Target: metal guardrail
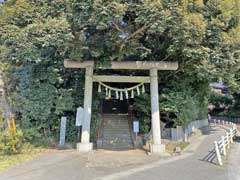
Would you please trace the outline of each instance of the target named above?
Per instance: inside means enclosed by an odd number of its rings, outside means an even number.
[[[221,167],[223,165],[222,156],[226,156],[227,154],[227,149],[230,149],[230,144],[234,143],[233,142],[233,138],[236,136],[237,132],[236,124],[231,122],[220,120],[213,119],[212,122],[216,125],[222,125],[227,128],[227,129],[224,136],[221,136],[221,140],[217,141],[214,141],[214,145],[217,158],[218,162],[218,163]]]

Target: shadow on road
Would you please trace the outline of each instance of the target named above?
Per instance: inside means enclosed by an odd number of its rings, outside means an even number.
[[[216,157],[215,148],[213,147],[212,149],[208,151],[206,155],[204,155],[204,157],[198,160],[202,161],[217,165],[216,161]],[[220,130],[216,129],[216,127],[211,125],[205,128],[201,129],[203,135],[208,135],[217,133]]]
[[[206,155],[201,159],[198,160],[206,162],[217,165],[216,161],[215,163],[216,157],[215,149],[213,148],[212,150],[208,151],[208,154]]]
[[[234,139],[234,143],[240,143],[240,136],[236,136]]]
[[[217,164],[217,159],[215,151],[215,150],[214,146],[211,151],[210,149],[207,154],[201,159],[198,160],[206,162],[217,165],[218,163]],[[209,134],[207,135],[214,133],[216,131],[218,131],[213,127],[215,126],[209,126],[208,129],[209,127],[208,132],[206,128],[204,132],[201,133],[205,134]],[[240,143],[240,136],[236,136],[234,139],[234,143]],[[227,130],[227,128],[225,127],[219,127],[225,130]]]

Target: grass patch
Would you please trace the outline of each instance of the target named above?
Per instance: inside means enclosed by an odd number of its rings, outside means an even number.
[[[187,142],[170,142],[166,144],[166,148],[167,152],[173,154],[175,151],[176,147],[180,147],[182,151],[183,150],[191,143]]]
[[[32,159],[32,158],[41,153],[47,151],[47,149],[46,147],[38,146],[33,145],[29,143],[25,143],[22,148],[20,153],[11,155],[1,154],[0,155],[0,171],[2,171],[12,166],[25,161],[28,160]]]

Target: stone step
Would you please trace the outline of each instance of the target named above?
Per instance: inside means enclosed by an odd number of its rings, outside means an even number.
[[[116,133],[114,132],[124,134],[126,133],[130,133],[129,128],[120,129],[110,128],[105,128],[101,130],[103,131],[101,132],[106,133],[106,132],[109,133]]]
[[[104,124],[121,124],[122,122],[122,124],[130,122],[127,120],[129,119],[125,120],[104,120]]]
[[[102,144],[102,146],[108,146],[106,145],[112,146],[116,146],[114,147],[120,146],[127,147],[131,147],[134,145],[130,142],[111,142],[103,141]]]
[[[117,143],[125,143],[129,144],[130,143],[131,145],[132,142],[130,138],[126,139],[107,139],[103,138],[102,141],[103,142],[112,144]]]
[[[103,117],[110,117],[108,116],[115,117],[123,117],[130,116],[126,113],[127,114],[114,114],[110,113],[107,113],[103,114]]]
[[[128,118],[130,116],[128,115],[117,115],[107,114],[109,115],[104,115],[100,117],[107,118],[111,117],[118,118]]]
[[[112,132],[104,131],[106,132],[101,132],[104,134],[108,136],[109,137],[111,137],[116,136],[114,137],[118,136],[125,137],[126,136],[130,136],[131,135],[130,132],[122,132],[124,133],[120,132]]]
[[[104,122],[109,122],[107,121],[112,122],[118,122],[123,121],[121,122],[126,122],[130,119],[129,118],[123,119],[115,119],[111,118],[107,119],[108,118],[104,119]]]
[[[121,134],[104,134],[102,137],[105,139],[115,140],[116,139],[124,139],[122,140],[127,139],[127,140],[131,139],[131,138],[130,134],[123,135]]]
[[[117,151],[122,150],[126,150],[133,149],[133,145],[129,144],[123,144],[119,143],[113,144],[106,144],[104,143],[101,147],[107,150],[119,150]]]
[[[101,132],[104,134],[104,137],[126,137],[130,136],[131,138],[131,133],[129,132],[124,133],[123,131],[123,133],[119,132],[105,132],[107,131],[103,132],[105,131]]]
[[[123,122],[129,121],[129,118],[119,118],[109,117],[111,118],[106,118],[102,119],[105,121],[103,122],[111,121],[109,122],[114,122],[125,121]]]
[[[121,128],[123,127],[115,128],[117,127],[112,128],[114,127],[106,127],[102,129],[103,131],[116,132],[129,132],[129,127]]]
[[[112,128],[116,127],[114,128],[125,127],[129,127],[129,123],[127,122],[123,122],[119,123],[104,123],[103,126],[106,127],[114,127]]]
[[[132,140],[131,137],[123,137],[125,138],[114,137],[108,138],[110,137],[103,137],[102,141],[104,142],[119,143],[131,143]]]
[[[129,135],[123,136],[117,135],[113,135],[109,136],[111,135],[106,135],[104,134],[103,138],[105,139],[112,140],[116,140],[117,139],[122,140],[120,139],[127,140],[131,140],[131,136]]]
[[[106,125],[108,126],[103,126],[103,129],[112,130],[128,130],[129,132],[129,126],[125,125],[120,125],[122,126],[118,125],[120,126],[114,126]]]
[[[106,130],[113,130],[116,131],[114,130],[121,131],[127,131],[125,130],[129,131],[129,126],[105,126],[101,129]]]
[[[130,138],[114,138],[108,139],[110,138],[103,137],[101,140],[101,142],[110,143],[112,144],[117,143],[125,143],[129,144],[130,143],[131,144],[132,143],[132,139]]]
[[[129,117],[103,117],[104,121],[108,121],[106,120],[113,121],[120,121],[120,120],[124,121],[128,121],[129,119]]]
[[[111,117],[118,118],[128,118],[130,116],[126,115],[104,115],[100,117],[107,118]]]
[[[126,137],[132,135],[129,133],[115,133],[103,132],[105,138],[106,137]]]
[[[111,126],[107,125],[109,126],[103,126],[102,130],[103,129],[112,130],[124,130],[122,131],[128,130],[129,132],[129,126],[125,125],[127,126]]]
[[[111,139],[112,138],[129,138],[130,137],[131,139],[131,134],[129,133],[125,134],[117,133],[104,133],[103,137]]]
[[[132,139],[131,134],[129,128],[129,116],[125,114],[124,115],[112,114],[104,114],[103,117],[102,137],[98,144],[98,147],[101,147],[105,149],[116,150],[124,150],[133,148]]]
[[[99,147],[108,148],[115,149],[113,148],[118,149],[122,148],[121,149],[133,148],[134,146],[130,144],[123,143],[119,143],[111,144],[104,143],[101,145],[99,145]]]
[[[129,122],[127,121],[104,121],[104,123],[102,124],[107,125],[112,125],[110,124],[118,125],[125,124],[129,124]]]
[[[128,118],[124,119],[116,119],[110,118],[108,119],[104,119],[104,123],[108,123],[106,122],[113,123],[119,123],[123,122],[124,123],[129,121],[129,119]]]

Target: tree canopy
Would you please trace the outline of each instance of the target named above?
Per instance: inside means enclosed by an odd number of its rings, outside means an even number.
[[[36,0],[9,0],[0,5],[0,57],[1,63],[8,67],[6,71],[8,83],[8,92],[11,97],[11,102],[23,125],[27,127],[37,127],[48,131],[56,128],[56,121],[62,114],[67,113],[73,114],[76,108],[82,104],[83,94],[83,78],[84,72],[80,70],[68,70],[63,67],[63,58],[70,58],[78,61],[93,60],[99,64],[106,65],[111,61],[133,61],[137,60],[156,61],[178,61],[179,69],[175,72],[159,72],[161,100],[161,111],[168,115],[173,113],[173,118],[178,124],[196,118],[206,117],[207,104],[209,95],[209,82],[221,79],[230,84],[233,90],[237,90],[239,86],[240,38],[240,2],[236,0],[224,0],[220,1],[212,0],[149,0],[142,1],[138,0],[125,1],[121,0],[57,0],[53,1],[47,0],[40,1]],[[192,112],[188,110],[192,107]],[[133,74],[137,72],[129,72]]]

